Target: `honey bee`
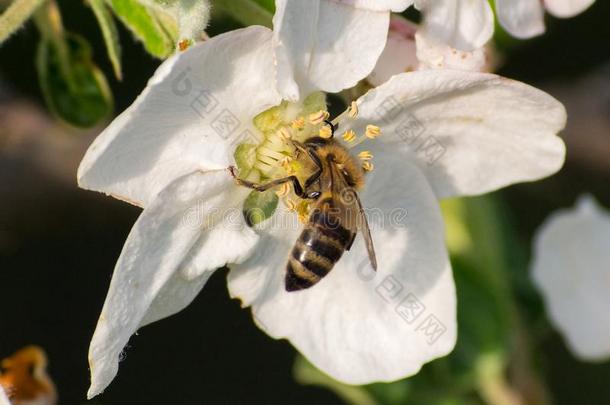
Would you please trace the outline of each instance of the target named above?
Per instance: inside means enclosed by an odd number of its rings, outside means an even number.
[[[350,250],[358,231],[363,235],[372,268],[376,271],[377,263],[369,226],[356,190],[360,189],[364,182],[364,175],[359,163],[344,146],[332,138],[312,137],[303,142],[291,141],[297,152],[297,159],[308,159],[314,169],[302,186],[297,177],[293,175],[260,184],[238,178],[234,167],[229,168],[232,175],[240,185],[262,192],[285,183],[292,183],[295,194],[300,198],[314,201],[310,212],[305,226],[294,246],[286,264],[285,289],[290,292],[306,289],[317,283],[330,272],[346,250]],[[328,123],[334,134],[334,125]]]

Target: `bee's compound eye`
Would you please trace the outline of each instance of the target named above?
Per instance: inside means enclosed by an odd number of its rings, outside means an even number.
[[[308,198],[313,199],[317,199],[320,195],[321,193],[318,191],[313,191],[308,194]]]

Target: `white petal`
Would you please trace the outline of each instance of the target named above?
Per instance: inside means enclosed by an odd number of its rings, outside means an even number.
[[[161,65],[144,91],[130,107],[112,122],[90,147],[79,168],[78,179],[81,187],[107,193],[141,206],[147,206],[165,186],[180,176],[199,169],[219,169],[231,163],[234,145],[257,134],[251,120],[258,113],[281,102],[273,86],[273,63],[270,30],[260,27],[251,27],[221,35],[174,56]]]
[[[359,8],[378,11],[386,11],[401,12],[413,4],[413,0],[334,0],[337,2]]]
[[[420,62],[419,69],[451,69],[471,71],[483,71],[487,66],[487,57],[485,47],[479,48],[472,51],[462,51],[449,46],[432,38],[427,37],[424,32],[418,32],[415,36],[416,50],[417,58]]]
[[[158,292],[137,328],[140,328],[162,319],[169,317],[181,311],[189,305],[197,296],[202,289],[209,278],[213,273],[213,271],[206,271],[196,278],[187,279],[180,271],[176,271],[166,282],[165,284]]]
[[[419,64],[416,53],[415,37],[415,33],[417,29],[416,25],[397,15],[392,15],[390,22],[390,29],[385,47],[367,81],[374,86],[378,86],[390,79],[393,75],[409,71],[417,70]]]
[[[210,211],[214,212],[214,218],[209,220],[210,224],[202,224],[206,228],[213,227],[214,232],[208,233],[203,233],[189,254],[188,259],[181,268],[182,275],[187,279],[196,279],[205,273],[221,267],[228,263],[240,263],[249,257],[258,241],[258,235],[246,224],[243,214],[243,202],[251,190],[244,187],[239,187],[216,205],[211,207],[207,204],[199,204],[191,215],[193,223],[200,223],[205,219],[209,218],[206,214]]]
[[[540,0],[496,0],[497,13],[500,24],[512,35],[517,38],[526,39],[542,34],[545,30],[544,21],[544,11]]]
[[[331,0],[293,1],[285,0],[277,0],[274,20],[274,47],[277,60],[277,77],[279,92],[288,100],[296,101],[314,91],[337,92],[353,86],[371,72],[385,45],[389,21],[389,11],[372,11],[354,7]]]
[[[181,275],[177,270],[202,233],[206,231],[205,226],[192,222],[191,211],[203,202],[202,219],[208,221],[215,207],[224,206],[232,200],[232,192],[237,190],[232,179],[226,170],[205,173],[197,172],[182,177],[169,185],[143,212],[131,230],[115,269],[106,300],[91,343],[89,357],[92,380],[88,396],[97,395],[111,382],[118,370],[119,356],[131,336],[141,324],[150,322],[172,314],[192,300],[207,278],[207,273],[194,281],[195,285],[187,287],[178,279]],[[228,259],[243,248],[234,243],[224,248]],[[185,298],[175,296],[184,292]],[[168,302],[177,297],[177,302]]]
[[[414,160],[425,174],[439,198],[485,193],[518,182],[536,180],[551,175],[561,168],[564,162],[565,146],[556,134],[565,127],[566,113],[562,105],[548,94],[522,83],[489,74],[452,70],[427,70],[397,75],[383,85],[370,91],[358,100],[360,114],[355,122],[346,122],[343,129],[354,128],[357,133],[363,133],[365,125],[372,123],[381,127],[383,136],[365,145],[373,151],[378,144],[390,144],[405,154],[405,158]]]
[[[198,202],[190,208],[185,216],[190,224],[206,229],[213,229],[213,232],[203,232],[190,250],[177,271],[158,294],[155,298],[141,323],[140,327],[170,316],[180,311],[190,304],[198,294],[215,270],[229,263],[240,263],[248,257],[258,242],[258,236],[245,222],[242,211],[242,204],[250,190],[243,188],[237,188],[219,199]]]
[[[492,10],[487,0],[420,1],[415,3],[424,15],[422,30],[426,32],[426,35],[460,50],[469,51],[482,47],[491,38],[494,28],[494,19]]]
[[[610,238],[610,213],[603,210],[589,196],[580,199],[575,209],[561,210],[550,216],[540,228],[535,236],[533,259],[531,268],[533,280],[542,293],[552,322],[562,333],[574,354],[584,360],[600,360],[610,358],[610,296],[607,289],[610,284],[610,249],[608,249]]]
[[[596,0],[544,0],[544,3],[548,12],[556,17],[563,18],[567,18],[575,16],[581,13],[591,6]]]
[[[454,286],[444,241],[443,225],[436,198],[418,169],[407,163],[397,154],[389,154],[388,159],[380,157],[375,170],[369,175],[361,199],[367,211],[379,267],[376,273],[372,272],[362,238],[358,235],[352,249],[345,253],[329,274],[317,284],[303,291],[287,292],[284,286],[286,260],[301,228],[294,222],[294,215],[283,212],[283,216],[265,230],[256,254],[241,265],[233,266],[229,276],[229,289],[232,296],[240,298],[244,305],[251,305],[256,324],[274,338],[286,338],[316,366],[336,379],[351,384],[363,384],[379,381],[391,381],[415,374],[424,363],[451,352],[456,340],[456,304]]]

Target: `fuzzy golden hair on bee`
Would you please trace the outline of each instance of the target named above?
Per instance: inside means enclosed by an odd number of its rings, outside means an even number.
[[[307,144],[315,143],[317,145],[316,152],[320,158],[322,160],[326,161],[329,156],[335,165],[337,165],[344,174],[349,185],[358,191],[364,186],[364,173],[361,167],[360,161],[353,157],[347,149],[337,141],[333,139],[325,139],[313,138],[305,142]]]

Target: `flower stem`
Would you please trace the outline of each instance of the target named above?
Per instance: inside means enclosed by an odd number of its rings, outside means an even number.
[[[245,26],[252,25],[260,25],[272,28],[272,14],[259,4],[251,0],[215,0],[213,4],[217,9],[226,13]]]
[[[4,42],[9,36],[23,26],[23,25],[44,2],[46,0],[15,0],[0,17],[0,44]]]

